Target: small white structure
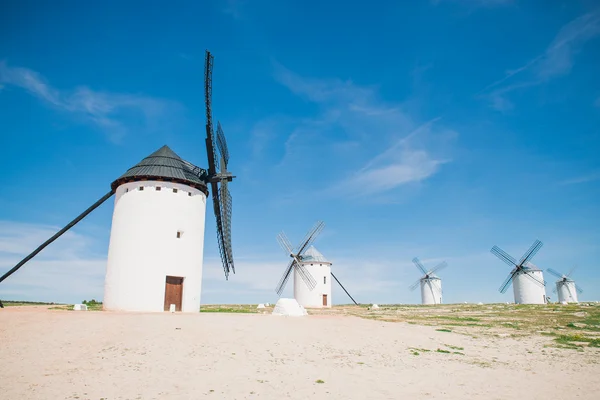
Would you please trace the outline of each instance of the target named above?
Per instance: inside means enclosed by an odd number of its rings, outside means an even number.
[[[371,308],[372,309],[379,309],[379,308],[378,304],[373,304]]]
[[[112,183],[115,198],[106,271],[103,303],[106,310],[157,312],[169,311],[172,303],[176,311],[199,313],[203,260],[206,198],[208,193],[205,183],[191,170],[191,166],[167,147],[163,147],[144,159]]]
[[[280,298],[276,304],[273,310],[272,314],[282,316],[303,316],[307,315],[307,311],[294,299],[286,298]]]
[[[422,304],[427,305],[438,304],[442,304],[442,288],[441,279],[435,275],[432,274],[427,277],[420,280]]]
[[[73,306],[73,310],[78,311],[86,311],[88,310],[87,305],[83,304],[76,304]]]
[[[564,302],[569,303],[578,303],[578,297],[575,282],[570,279],[562,279],[556,282],[556,289],[558,297],[558,301],[564,304]]]
[[[263,309],[265,308],[265,304],[261,304],[263,303],[259,304],[258,303],[257,309]]]
[[[313,277],[316,281],[316,286],[311,290],[299,274],[298,268],[294,268],[294,297],[303,307],[310,308],[330,308],[332,304],[331,263],[312,245],[303,253],[300,263]]]
[[[543,272],[532,263],[527,263],[524,267],[515,274],[512,281],[515,301],[516,304],[546,304],[546,295],[543,276]]]
[[[439,264],[431,270],[427,270],[416,256],[412,261],[420,272],[424,275],[417,281],[408,288],[412,291],[416,289],[417,286],[420,286],[421,292],[421,304],[427,305],[442,304],[442,288],[441,279],[434,273],[448,266],[445,261]]]
[[[556,283],[556,288],[554,291],[558,294],[558,303],[578,303],[578,292],[582,293],[583,291],[575,282],[571,277],[576,267],[573,267],[567,274],[563,274],[551,268],[548,268],[547,271],[551,274],[555,276],[560,279]]]

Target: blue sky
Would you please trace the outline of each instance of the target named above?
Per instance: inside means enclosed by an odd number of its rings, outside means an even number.
[[[581,300],[600,300],[600,205],[600,9],[594,1],[449,0],[363,3],[300,1],[234,1],[192,2],[62,2],[53,5],[35,1],[4,1],[0,7],[0,122],[2,184],[0,188],[0,273],[6,270],[109,190],[110,181],[165,143],[184,158],[205,168],[203,82],[204,49],[214,53],[214,117],[222,122],[231,153],[230,168],[238,177],[231,186],[234,203],[233,240],[237,273],[225,281],[218,257],[212,211],[208,208],[202,303],[275,302],[275,288],[288,260],[278,246],[275,235],[282,229],[296,243],[318,219],[327,225],[314,245],[333,262],[334,272],[359,302],[418,303],[421,298],[407,287],[420,276],[410,259],[417,256],[429,267],[445,259],[450,266],[442,272],[445,302],[512,301],[512,291],[502,296],[497,290],[510,269],[488,251],[495,243],[518,258],[538,238],[545,244],[533,261],[537,266],[564,271],[578,264],[574,277],[584,290]],[[113,202],[109,201],[0,286],[0,298],[72,302],[101,297]],[[334,303],[349,303],[342,291],[334,288]],[[550,297],[554,279],[546,273]]]

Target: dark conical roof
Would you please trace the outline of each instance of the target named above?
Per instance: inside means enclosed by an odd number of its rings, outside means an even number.
[[[183,160],[167,146],[165,145],[145,158],[122,175],[110,185],[114,189],[123,183],[144,180],[157,180],[172,181],[186,184],[206,191],[206,185],[205,180],[207,175],[205,170]]]

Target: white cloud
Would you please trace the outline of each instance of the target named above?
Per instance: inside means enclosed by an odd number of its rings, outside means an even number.
[[[76,302],[93,298],[102,299],[106,254],[95,254],[93,250],[95,240],[70,230],[46,248],[0,284],[0,297],[6,299],[57,302]],[[5,221],[0,221],[0,274],[4,274],[51,236],[58,231],[61,227]]]
[[[179,105],[174,102],[139,95],[92,91],[89,87],[81,86],[69,91],[62,91],[53,87],[37,72],[26,68],[9,66],[5,61],[0,61],[0,83],[21,88],[56,108],[68,112],[94,124],[108,134],[109,139],[118,143],[128,131],[128,123],[136,123],[133,121],[140,120],[145,125],[150,128],[161,120],[165,120],[169,113],[179,108]]]
[[[434,160],[424,151],[417,151],[403,150],[397,155],[395,160],[388,164],[378,167],[363,168],[351,178],[347,184],[349,186],[359,187],[367,194],[384,191],[412,182],[416,182],[424,180],[437,172],[442,161]]]
[[[225,0],[225,7],[221,10],[226,14],[231,15],[234,19],[239,20],[244,18],[243,10],[244,6],[245,6],[246,0]]]
[[[585,183],[600,180],[600,172],[594,172],[589,174],[565,180],[561,182],[559,183],[563,185],[568,185]]]
[[[600,12],[593,12],[579,17],[565,25],[558,33],[535,68],[535,73],[542,79],[548,79],[569,73],[572,67],[574,55],[579,52],[586,42],[600,34]]]
[[[515,0],[430,0],[435,5],[442,3],[455,3],[465,5],[483,7],[491,7],[496,6],[507,5],[515,3]]]
[[[488,100],[491,107],[499,111],[506,111],[512,109],[513,105],[507,98],[508,93],[527,87],[540,85],[552,79],[569,74],[573,66],[575,55],[579,53],[587,42],[600,35],[600,12],[597,11],[580,16],[563,26],[543,53],[535,57],[522,66],[506,72],[505,76],[489,85],[477,94]],[[507,85],[507,81],[516,79],[518,77],[522,77],[520,82]]]
[[[404,111],[401,104],[388,104],[379,98],[376,86],[359,86],[350,81],[345,81],[338,79],[325,79],[303,78],[280,65],[275,63],[275,78],[293,93],[318,105],[321,109],[317,116],[301,120],[289,134],[285,144],[285,153],[280,166],[294,160],[306,162],[307,155],[313,150],[325,147],[329,149],[330,158],[338,154],[344,158],[344,165],[348,165],[353,172],[338,180],[337,184],[328,185],[326,192],[342,195],[349,189],[356,189],[356,185],[360,185],[361,193],[367,194],[385,192],[409,183],[423,181],[438,172],[441,166],[449,160],[436,157],[424,143],[438,134],[441,129],[434,129],[434,124],[438,119],[419,127],[411,116]],[[418,134],[420,140],[412,140]]]

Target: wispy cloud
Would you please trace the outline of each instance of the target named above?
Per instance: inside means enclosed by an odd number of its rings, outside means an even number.
[[[0,61],[0,84],[8,85],[21,88],[57,109],[70,113],[91,123],[103,130],[112,142],[119,142],[127,132],[129,124],[133,124],[140,121],[148,127],[154,126],[171,111],[180,107],[174,102],[138,95],[94,91],[87,87],[81,86],[69,91],[62,91],[53,87],[37,72],[27,68],[10,66],[4,61]]]
[[[311,148],[326,146],[332,158],[337,155],[344,158],[344,164],[350,167],[351,173],[338,179],[337,183],[329,184],[327,192],[341,194],[359,187],[362,194],[383,193],[412,182],[420,182],[437,173],[442,165],[450,161],[447,157],[437,157],[428,142],[443,130],[436,126],[438,118],[421,126],[404,110],[401,104],[390,104],[379,98],[377,86],[359,86],[352,82],[338,79],[318,79],[301,77],[279,64],[275,64],[275,78],[293,93],[319,106],[320,110],[315,117],[302,119],[289,135],[285,144],[285,154],[281,163],[294,159],[295,153],[308,154]]]
[[[431,0],[431,4],[437,5],[441,3],[453,3],[471,6],[484,7],[489,7],[505,5],[514,4],[517,0]]]
[[[581,176],[568,179],[561,182],[559,183],[562,185],[568,185],[586,183],[598,180],[600,180],[600,172],[595,172]]]
[[[347,179],[343,181],[333,189],[343,192],[352,191],[359,187],[364,195],[382,192],[413,182],[420,182],[435,174],[443,164],[451,161],[446,159],[435,159],[426,150],[416,150],[410,147],[411,138],[420,133],[428,132],[434,120],[419,127],[405,137],[401,138],[394,144],[368,161],[363,167]]]
[[[22,267],[0,285],[1,296],[5,299],[50,301],[59,302],[74,302],[92,298],[102,299],[106,255],[94,253],[94,239],[70,230]],[[44,241],[58,231],[60,227],[5,221],[0,221],[0,274],[5,273]]]
[[[489,101],[491,107],[499,111],[506,111],[514,107],[507,94],[513,91],[542,84],[552,79],[569,74],[572,69],[575,57],[582,49],[586,43],[600,34],[600,11],[596,11],[581,16],[571,21],[561,28],[553,40],[546,49],[544,53],[538,55],[520,67],[507,71],[504,77],[492,83],[479,92],[478,96],[485,98]],[[512,83],[508,83],[519,78],[522,80]]]
[[[243,13],[243,9],[246,3],[246,0],[225,0],[225,5],[222,10],[226,14],[231,15],[233,18],[238,20],[243,19],[244,15]]]

